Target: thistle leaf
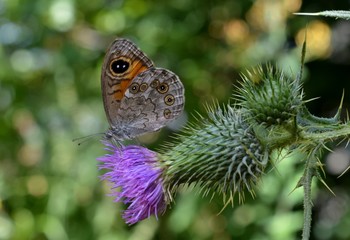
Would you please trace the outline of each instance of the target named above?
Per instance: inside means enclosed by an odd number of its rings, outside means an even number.
[[[350,11],[338,10],[327,10],[329,11],[325,11],[314,13],[293,13],[296,15],[314,16],[318,16],[331,17],[338,19],[339,18],[343,19],[348,20],[350,19]]]

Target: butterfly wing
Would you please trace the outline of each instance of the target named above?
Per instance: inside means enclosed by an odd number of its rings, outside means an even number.
[[[160,68],[151,68],[136,76],[126,91],[123,99],[121,100],[119,108],[117,112],[118,125],[121,131],[130,138],[140,135],[147,132],[153,132],[165,126],[166,124],[175,119],[181,114],[184,108],[185,97],[184,96],[184,87],[177,75],[168,70]]]
[[[111,126],[115,124],[120,103],[127,89],[132,81],[137,75],[153,66],[152,61],[133,43],[129,40],[125,39],[116,39],[110,46],[105,56],[101,76],[101,84],[103,100],[106,116]]]

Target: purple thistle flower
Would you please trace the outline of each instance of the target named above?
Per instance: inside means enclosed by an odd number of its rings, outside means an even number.
[[[107,146],[106,150],[113,152],[97,159],[97,160],[102,162],[98,169],[107,169],[108,171],[100,178],[112,182],[112,187],[113,193],[110,195],[115,197],[115,202],[122,202],[129,205],[122,215],[127,224],[131,225],[151,216],[153,213],[158,219],[158,213],[164,213],[166,209],[167,205],[161,177],[162,169],[159,165],[157,153],[140,146],[123,146],[119,148],[108,142],[103,142]],[[120,188],[119,191],[113,191],[117,188]]]

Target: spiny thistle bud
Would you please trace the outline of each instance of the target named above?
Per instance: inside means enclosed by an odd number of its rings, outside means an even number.
[[[270,65],[268,65],[265,73],[261,65],[251,71],[247,71],[247,73],[242,75],[242,80],[241,85],[238,89],[238,93],[234,95],[234,98],[238,100],[241,107],[248,109],[251,117],[253,119],[258,123],[262,123],[268,126],[274,125],[285,124],[291,120],[297,113],[302,104],[303,94],[298,80],[292,80],[284,75],[281,70],[276,70]]]
[[[173,144],[167,147],[167,151],[161,156],[164,161],[165,169],[163,173],[164,185],[169,193],[175,193],[178,187],[183,184],[191,185],[199,185],[204,193],[215,192],[221,193],[224,197],[229,196],[229,201],[233,201],[232,197],[235,193],[239,194],[240,201],[244,199],[244,191],[245,187],[254,196],[253,187],[258,181],[268,162],[268,156],[267,152],[256,137],[252,128],[246,124],[244,111],[233,108],[229,106],[225,109],[210,110],[208,119],[202,119],[200,124],[189,127],[179,137],[178,143]]]

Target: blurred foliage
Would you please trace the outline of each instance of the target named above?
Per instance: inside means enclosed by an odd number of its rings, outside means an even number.
[[[345,91],[345,107],[349,108],[350,70],[350,22],[331,19],[296,17],[291,14],[298,11],[314,12],[330,9],[349,9],[349,1],[310,1],[304,2],[291,0],[275,1],[264,0],[248,1],[187,1],[183,0],[159,1],[130,0],[126,1],[46,0],[29,1],[21,0],[0,0],[0,213],[0,239],[208,239],[294,239],[299,237],[302,224],[302,193],[300,188],[291,193],[301,174],[299,166],[303,164],[297,157],[283,160],[264,179],[254,200],[248,196],[244,205],[229,206],[218,216],[223,205],[220,199],[202,198],[188,189],[179,194],[176,205],[157,221],[153,217],[132,227],[126,226],[120,216],[121,206],[105,195],[109,188],[100,181],[96,158],[105,153],[102,146],[96,139],[78,146],[71,139],[105,131],[108,126],[104,113],[100,89],[100,71],[105,50],[115,37],[131,38],[159,66],[171,69],[179,75],[186,87],[186,114],[169,128],[141,138],[140,142],[154,149],[164,141],[168,141],[171,130],[177,130],[188,121],[192,121],[194,112],[204,112],[204,103],[217,99],[222,102],[228,101],[240,71],[260,63],[273,62],[294,77],[299,66],[300,45],[307,25],[308,48],[305,81],[305,93],[308,98],[321,96],[321,99],[309,103],[310,111],[318,115],[330,116],[338,106],[343,88]],[[350,239],[349,174],[336,178],[349,164],[349,150],[340,148],[325,159],[327,182],[337,195],[333,196],[319,183],[315,184],[313,239]]]

